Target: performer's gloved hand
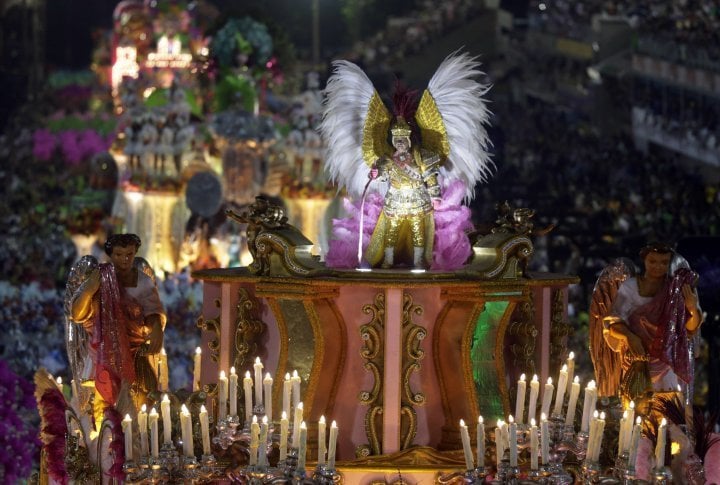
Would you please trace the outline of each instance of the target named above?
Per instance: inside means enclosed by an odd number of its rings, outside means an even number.
[[[379,170],[375,167],[373,167],[374,168],[371,168],[368,177],[369,175],[369,178],[374,180],[374,179],[378,178],[379,174]]]
[[[434,210],[438,210],[441,206],[442,202],[442,199],[440,198],[432,198],[432,202],[433,208]]]

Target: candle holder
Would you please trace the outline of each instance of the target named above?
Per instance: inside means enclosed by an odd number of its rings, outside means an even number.
[[[145,481],[148,475],[147,470],[143,470],[138,463],[132,460],[127,460],[123,465],[123,471],[126,477],[125,482],[128,483],[141,483]]]
[[[589,434],[585,432],[578,432],[576,436],[573,433],[574,439],[565,439],[562,445],[566,450],[568,452],[574,455],[577,461],[581,462],[585,460],[587,453],[587,449],[589,437]]]
[[[166,467],[164,467],[162,461],[160,457],[154,458],[151,457],[149,460],[149,475],[148,482],[153,484],[157,483],[161,483],[169,481],[170,475]]]
[[[668,467],[656,467],[652,473],[652,483],[659,485],[668,485],[673,483],[672,473]]]
[[[551,438],[548,469],[551,475],[550,479],[553,483],[561,485],[568,485],[573,483],[573,477],[562,467],[569,448],[568,444],[565,440],[566,434],[566,427],[564,421],[564,417],[559,414],[554,414],[549,423],[550,438]]]
[[[600,467],[599,463],[595,462],[591,462],[585,461],[582,466],[582,479],[584,484],[593,483],[598,483],[600,480]]]
[[[330,469],[326,464],[322,464],[317,466],[313,474],[313,479],[314,483],[321,485],[329,485],[341,482],[340,481],[340,475],[336,473],[336,469]]]
[[[533,482],[546,483],[552,474],[548,471],[546,467],[542,467],[537,470],[530,470],[528,473],[528,479]]]
[[[613,475],[619,479],[623,479],[629,466],[629,454],[626,450],[621,453],[617,455],[615,462],[615,465],[613,469]]]
[[[507,483],[508,475],[510,467],[509,460],[507,459],[502,459],[499,465],[498,465],[496,474],[493,481],[490,483],[496,483],[503,484]]]
[[[286,458],[285,462],[282,467],[286,477],[293,477],[298,461],[298,449],[293,447],[289,449]]]
[[[623,485],[631,485],[635,484],[637,479],[636,472],[633,466],[627,466],[624,470],[621,479]]]
[[[182,460],[182,469],[179,474],[179,478],[186,481],[191,481],[191,482],[199,480],[202,476],[202,475],[199,469],[200,465],[197,460],[195,456],[184,456]]]

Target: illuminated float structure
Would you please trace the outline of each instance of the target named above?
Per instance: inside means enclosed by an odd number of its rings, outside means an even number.
[[[461,270],[455,272],[396,270],[330,270],[310,253],[312,243],[284,218],[281,210],[260,199],[246,213],[230,215],[240,222],[249,224],[250,246],[255,247],[253,264],[242,268],[208,270],[194,273],[204,282],[204,313],[198,324],[202,329],[203,373],[210,387],[221,369],[245,369],[259,355],[276,383],[288,372],[297,369],[303,383],[304,420],[316,424],[322,414],[336,420],[342,436],[337,445],[338,469],[346,483],[369,483],[400,472],[404,478],[436,480],[438,473],[462,469],[462,456],[445,450],[461,450],[459,421],[477,416],[504,416],[512,413],[513,376],[537,373],[542,381],[556,373],[566,355],[565,338],[569,330],[566,319],[567,287],[578,278],[551,274],[525,274],[523,269],[533,253],[528,213],[517,209],[518,221],[507,220],[492,233],[474,240],[472,260]],[[308,435],[308,453],[317,452],[317,429],[311,423]],[[282,410],[280,394],[274,396],[274,417]]]
[[[385,259],[376,262],[367,257],[382,224],[391,224],[387,194],[381,215],[371,222],[369,208],[377,198],[365,200],[367,189],[377,175],[371,171],[390,173],[390,190],[405,191],[410,205],[420,198],[425,185],[436,188],[433,211],[457,219],[468,216],[452,202],[454,178],[463,179],[462,193],[484,177],[485,139],[479,139],[486,112],[481,100],[482,85],[469,79],[478,74],[477,63],[467,55],[448,56],[430,83],[436,103],[424,93],[416,117],[424,144],[413,160],[431,161],[416,175],[399,143],[412,134],[402,111],[395,124],[365,75],[355,66],[341,60],[328,84],[323,133],[329,138],[326,162],[334,179],[363,198],[350,218],[355,222],[355,239],[337,244],[340,253],[350,248],[350,264],[342,266],[331,245],[332,266],[312,254],[313,242],[289,222],[281,209],[260,198],[246,211],[228,215],[248,227],[248,246],[254,260],[246,267],[193,272],[204,282],[204,308],[198,324],[203,330],[203,373],[209,386],[220,372],[248,368],[258,355],[275,383],[295,368],[302,381],[303,419],[308,422],[307,447],[312,457],[325,443],[318,443],[316,426],[322,416],[331,416],[343,433],[337,445],[338,471],[345,483],[371,483],[399,473],[404,479],[442,481],[443,474],[474,465],[452,450],[470,449],[462,421],[483,415],[494,418],[509,415],[514,376],[538,374],[542,380],[558,371],[565,354],[567,287],[578,278],[548,274],[528,275],[525,270],[533,253],[531,211],[502,205],[496,227],[488,234],[468,237],[459,224],[449,240],[467,243],[467,251],[452,268],[435,269],[440,244],[430,242],[420,250],[432,249],[432,269],[423,269],[423,252],[411,251],[410,266],[400,261],[400,243],[384,250]],[[440,153],[445,134],[436,128],[444,118],[452,138],[457,123],[478,130],[466,138],[474,148],[454,154],[453,163],[461,172],[442,172],[450,180],[441,197],[436,184],[432,153]],[[439,117],[446,91],[453,91],[455,102],[472,111],[471,116]],[[421,209],[397,209],[413,225]],[[356,237],[366,231],[364,221],[375,228],[371,238]],[[282,410],[280,396],[274,396],[272,416]],[[386,141],[389,131],[397,151],[392,155]],[[346,241],[354,230],[337,231]],[[436,222],[437,235],[444,229]]]

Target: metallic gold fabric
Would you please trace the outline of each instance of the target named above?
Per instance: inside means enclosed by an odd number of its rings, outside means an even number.
[[[432,197],[439,196],[439,188],[437,183],[436,172],[439,159],[436,154],[414,147],[408,160],[385,158],[379,164],[380,173],[389,180],[390,185],[386,194],[382,212],[377,222],[365,255],[371,266],[376,266],[383,260],[385,248],[395,248],[395,263],[404,260],[412,263],[413,247],[424,247],[424,260],[428,262],[432,261],[432,247],[434,239],[434,222],[432,210]]]
[[[438,154],[443,161],[448,158],[450,151],[450,147],[442,117],[432,96],[428,90],[425,90],[421,98],[416,114],[415,119],[420,129],[424,147]]]
[[[379,159],[392,153],[392,150],[387,141],[388,132],[392,118],[390,113],[385,106],[377,92],[375,91],[369,103],[368,110],[363,129],[362,138],[362,146],[361,148],[364,161],[368,166],[372,166]]]

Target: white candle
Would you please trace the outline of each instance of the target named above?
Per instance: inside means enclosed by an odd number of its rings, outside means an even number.
[[[642,418],[638,416],[634,425],[632,435],[629,451],[628,468],[635,469],[636,467],[637,451],[639,446],[639,442],[642,432]]]
[[[209,421],[208,414],[207,410],[204,405],[201,405],[199,416],[199,418],[201,429],[202,443],[203,451],[203,455],[208,455],[211,453],[209,431]]]
[[[292,395],[293,407],[297,407],[301,399],[300,390],[301,379],[298,374],[297,370],[293,370],[293,374],[291,379],[292,381]]]
[[[497,425],[495,429],[495,437],[496,459],[496,465],[499,470],[504,452],[503,438],[502,425],[502,420],[498,420]]]
[[[290,416],[290,406],[292,390],[292,381],[289,373],[285,373],[285,379],[283,383],[283,405],[282,410],[286,415]]]
[[[574,382],[574,372],[575,362],[574,358],[575,356],[574,352],[570,351],[568,357],[566,361],[568,375],[567,380],[568,383]]]
[[[572,383],[571,388],[568,406],[566,413],[565,424],[568,425],[574,425],[577,402],[579,396],[580,388],[579,377],[575,376]]]
[[[484,421],[482,416],[479,416],[478,421],[476,437],[477,443],[477,467],[485,467],[485,434]]]
[[[190,412],[184,403],[181,408],[180,419],[181,417],[181,428],[183,443],[183,447],[185,456],[190,457],[194,456],[194,446],[192,428],[192,418]]]
[[[307,429],[306,425],[304,421],[302,421],[299,427],[299,441],[298,454],[297,471],[302,474],[305,470],[306,457],[307,445]]]
[[[303,421],[303,404],[304,403],[300,402],[295,409],[293,423],[292,448],[298,448],[298,445],[300,438],[299,434],[300,430],[300,425]]]
[[[237,399],[238,385],[238,376],[234,366],[230,368],[229,383],[229,414],[231,418],[237,416],[237,405],[238,397]]]
[[[522,373],[517,383],[517,390],[515,411],[515,415],[518,423],[523,424],[524,405],[526,390],[526,377],[524,373]]]
[[[228,378],[227,378],[224,370],[221,370],[219,375],[218,386],[218,420],[222,420],[226,418],[227,414],[228,388]]]
[[[300,376],[295,369],[293,375],[290,379],[292,382],[293,393],[292,397],[293,407],[297,407],[297,406],[300,401]]]
[[[595,410],[589,424],[588,442],[586,454],[586,462],[592,462],[594,455],[594,449],[597,433],[597,423],[599,419],[599,414],[597,410]]]
[[[159,455],[159,441],[158,424],[158,420],[159,416],[156,409],[153,407],[148,417],[149,421],[150,435],[150,448],[151,454],[153,458],[157,458]]]
[[[509,439],[510,461],[510,467],[517,467],[518,458],[517,439],[517,426],[512,415],[510,415],[508,419],[509,423]]]
[[[255,404],[259,405],[263,403],[262,388],[262,384],[263,376],[262,378],[263,365],[261,362],[259,357],[256,357],[254,365],[254,375],[255,397]]]
[[[528,408],[528,420],[536,417],[537,405],[537,401],[539,393],[539,381],[537,375],[533,375],[533,377],[530,383],[530,392]]]
[[[259,444],[258,453],[258,457],[257,461],[259,466],[267,466],[267,450],[268,428],[268,420],[267,416],[264,416],[260,428]]]
[[[148,433],[147,420],[148,417],[146,404],[142,404],[140,412],[138,414],[138,424],[140,439],[141,456],[145,456],[149,453],[148,444],[148,438],[147,431]]]
[[[559,373],[558,382],[553,413],[555,415],[561,415],[564,402],[564,397],[567,384],[568,372],[567,366],[568,365],[564,364],[561,369]]]
[[[272,421],[272,388],[273,380],[270,373],[266,373],[266,375],[263,381],[264,389],[264,408],[268,421]]]
[[[287,455],[288,440],[289,426],[289,422],[287,413],[283,410],[281,417],[280,450],[280,455],[279,459],[281,463],[286,459]]]
[[[164,347],[161,350],[159,363],[159,389],[161,392],[165,392],[169,390],[169,378],[168,361],[168,357]]]
[[[619,427],[618,444],[618,455],[622,454],[624,450],[625,438],[625,433],[627,432],[628,412],[629,411],[625,410],[621,418]]]
[[[468,429],[463,420],[461,418],[460,423],[460,427],[461,439],[463,448],[466,470],[470,470],[474,469],[473,458],[469,435]]]
[[[323,465],[326,461],[326,421],[324,415],[322,415],[318,423],[318,456],[317,461],[318,465]]]
[[[590,419],[595,409],[596,397],[596,392],[595,381],[591,380],[587,385],[585,389],[583,411],[581,425],[581,432],[587,433],[589,430]]]
[[[248,423],[252,421],[253,414],[252,393],[252,379],[248,370],[246,373],[243,382],[244,393],[245,411],[245,422]]]
[[[64,394],[63,390],[63,386],[62,377],[60,376],[58,376],[56,380],[56,385],[60,391],[60,392]]]
[[[633,424],[635,420],[635,405],[634,401],[630,401],[628,409],[628,420],[626,424],[625,440],[623,446],[623,451],[628,451],[629,449],[631,438],[632,438]]]
[[[538,431],[535,420],[534,418],[530,420],[531,427],[530,428],[530,446],[531,470],[539,470],[538,457],[539,448]]]
[[[193,391],[197,391],[200,390],[201,374],[201,363],[202,351],[200,347],[196,347],[194,358],[193,379]]]
[[[549,416],[550,411],[550,407],[553,395],[554,389],[552,378],[548,377],[546,384],[544,388],[541,410],[541,414],[546,414],[544,415]]]
[[[543,414],[541,417],[541,461],[543,465],[547,465],[549,462],[549,447],[550,443],[549,424],[547,418],[547,416]]]
[[[665,464],[666,433],[667,422],[665,418],[662,418],[660,425],[658,429],[658,434],[656,446],[655,451],[656,469],[664,468]]]
[[[122,428],[124,435],[124,444],[125,458],[126,462],[133,460],[133,443],[132,424],[132,420],[129,414],[126,415],[122,422]]]
[[[596,439],[596,443],[594,449],[594,457],[593,461],[597,463],[599,461],[599,457],[601,450],[601,446],[604,432],[605,422],[605,413],[601,411],[600,417],[597,423]]]
[[[260,428],[259,423],[257,419],[257,416],[253,416],[251,425],[250,429],[251,435],[250,450],[250,465],[256,465],[258,456],[257,457],[258,446],[259,448]]]
[[[165,393],[161,402],[161,411],[163,422],[163,431],[164,437],[163,444],[172,444],[171,433],[171,425],[170,404],[169,397]]]
[[[338,428],[334,419],[331,424],[329,436],[328,457],[328,470],[335,470],[336,446],[337,439],[338,433]]]

